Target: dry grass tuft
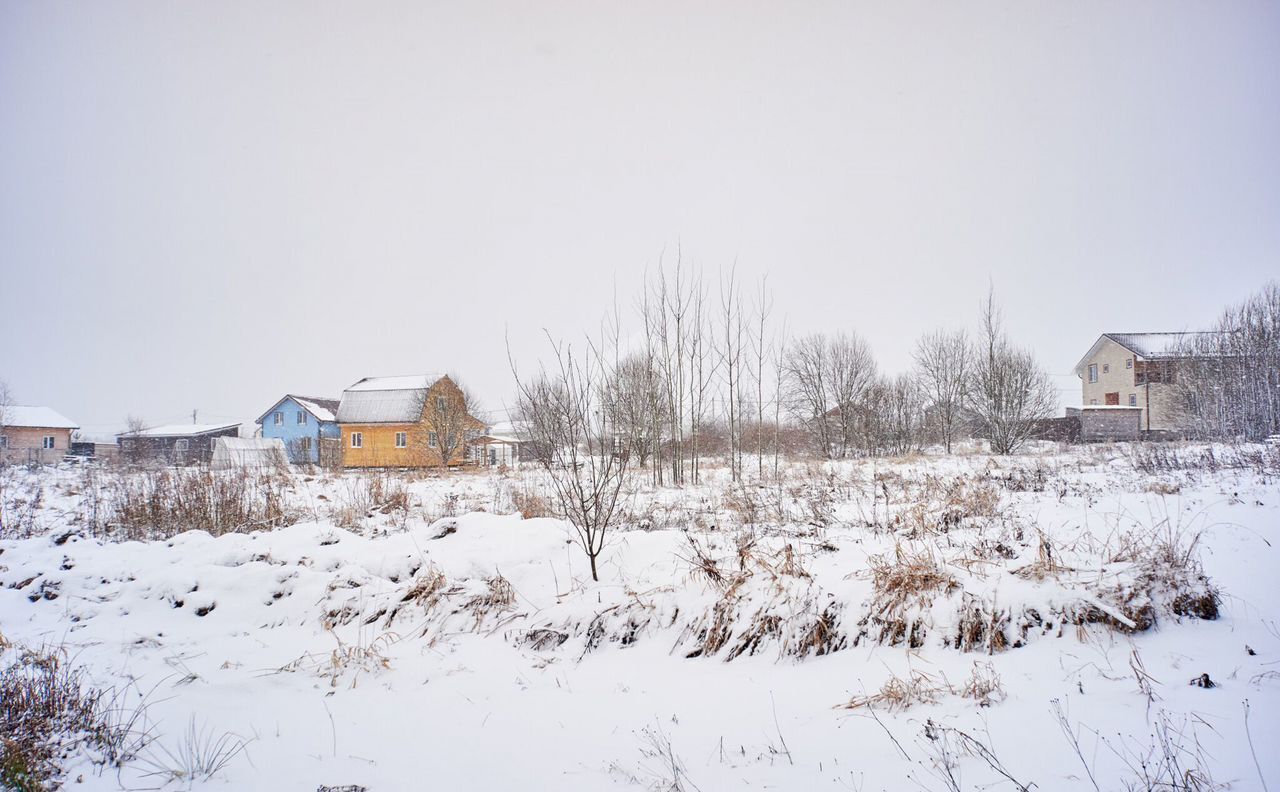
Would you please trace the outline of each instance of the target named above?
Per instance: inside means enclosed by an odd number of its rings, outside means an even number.
[[[951,590],[957,586],[955,578],[940,565],[932,549],[926,547],[912,548],[900,542],[895,544],[894,554],[892,558],[880,555],[868,558],[877,601],[881,609],[900,609],[912,602],[927,603],[936,592]]]
[[[853,696],[849,701],[841,706],[846,709],[885,709],[891,712],[900,712],[918,704],[936,704],[944,694],[950,692],[950,686],[925,673],[913,670],[906,679],[892,675],[876,693]]]
[[[982,707],[987,707],[1004,700],[1007,696],[1000,678],[991,663],[974,662],[970,676],[958,693],[962,696],[972,699]]]

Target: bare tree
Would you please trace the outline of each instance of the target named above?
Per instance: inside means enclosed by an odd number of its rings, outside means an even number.
[[[786,389],[788,405],[793,415],[806,426],[813,437],[820,453],[827,458],[846,457],[856,448],[863,401],[876,380],[876,366],[870,348],[863,339],[852,333],[841,333],[834,336],[815,334],[800,338],[789,347],[785,362]]]
[[[948,454],[952,452],[969,383],[971,351],[968,338],[963,330],[950,333],[939,330],[921,336],[914,351],[915,377],[926,401],[939,438]]]
[[[772,348],[772,339],[766,341],[766,328],[773,309],[772,297],[767,286],[767,278],[761,278],[759,294],[754,306],[755,311],[752,324],[751,345],[755,364],[754,379],[756,392],[755,407],[756,414],[755,439],[757,462],[757,475],[762,479],[764,472],[765,401],[764,394],[764,373],[767,359],[771,358]]]
[[[0,464],[4,463],[4,455],[2,452],[6,451],[9,442],[5,432],[11,420],[11,408],[13,405],[13,398],[8,386],[3,380],[0,380],[0,438],[4,438],[0,442]]]
[[[643,350],[623,357],[616,366],[605,393],[605,405],[610,423],[622,441],[624,452],[633,457],[635,465],[644,467],[660,442],[659,428],[662,415],[662,383],[654,360]]]
[[[480,410],[478,402],[468,389],[447,374],[423,391],[421,410],[422,420],[418,425],[415,439],[418,450],[429,458],[437,454],[440,462],[444,468],[465,461],[467,448],[474,437],[484,425],[474,414]]]
[[[11,408],[13,405],[13,400],[11,392],[6,382],[0,379],[0,430],[5,429],[9,424]]]
[[[1056,389],[1048,375],[1041,369],[1030,351],[1013,346],[1004,332],[1000,312],[991,289],[982,307],[982,322],[979,344],[974,356],[968,396],[968,402],[991,445],[992,451],[999,454],[1014,453],[1033,433],[1038,421],[1051,417],[1056,409],[1058,400]]]
[[[1178,405],[1183,411],[1193,432],[1202,436],[1256,440],[1280,433],[1280,283],[1270,282],[1242,303],[1224,310],[1212,332],[1192,334],[1179,352],[1181,359],[1176,366],[1175,383]]]
[[[660,447],[655,455],[655,480],[660,486],[664,480],[664,464],[669,463],[671,483],[679,485],[685,482],[684,445],[686,434],[689,340],[695,297],[694,289],[685,275],[682,260],[678,252],[675,268],[670,279],[661,265],[655,277],[647,281],[642,297],[641,310],[650,357],[656,361],[663,388],[665,434],[668,446],[667,453]]]
[[[741,412],[743,368],[744,333],[742,317],[743,310],[741,293],[736,277],[736,268],[731,268],[726,279],[721,280],[721,311],[718,329],[720,346],[719,350],[720,368],[726,389],[724,403],[727,420],[731,481],[741,481],[742,467],[742,419]]]
[[[609,412],[600,401],[608,389],[607,384],[616,378],[615,363],[606,359],[597,346],[589,344],[584,352],[575,352],[570,346],[553,342],[554,367],[544,368],[535,379],[522,379],[511,363],[518,389],[517,414],[529,439],[543,450],[539,460],[551,483],[559,513],[573,525],[577,541],[588,557],[593,580],[599,581],[598,560],[604,548],[606,536],[617,514],[618,499],[628,466],[628,455],[613,452]]]
[[[914,377],[901,373],[894,377],[880,379],[867,393],[865,409],[862,446],[867,453],[876,454],[905,455],[919,450],[923,441],[924,415],[924,395]]]

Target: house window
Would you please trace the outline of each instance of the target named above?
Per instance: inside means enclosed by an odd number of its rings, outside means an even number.
[[[55,448],[55,436],[44,436],[42,442],[42,448],[47,450]]]
[[[428,443],[429,447],[434,448],[438,447],[438,437],[437,433],[433,431],[429,433],[428,439]]]
[[[1133,362],[1134,364],[1133,358],[1130,358],[1126,359],[1126,369],[1132,369],[1133,367]]]
[[[135,441],[131,439],[125,439],[121,441],[121,445],[124,450],[129,451],[134,450]]]
[[[1109,364],[1104,364],[1103,367],[1103,373],[1109,373]]]
[[[1098,371],[1097,364],[1090,364],[1088,367],[1088,382],[1095,383],[1098,381]]]
[[[436,407],[438,412],[444,412],[447,408],[447,404],[445,396],[436,396]]]
[[[311,449],[311,437],[302,437],[300,440],[300,449],[303,454],[309,454]]]
[[[174,450],[180,452],[185,452],[189,450],[189,439],[176,439],[174,445]]]
[[[1091,399],[1090,401],[1090,405],[1096,405],[1098,404],[1097,399]]]
[[[307,413],[303,411],[299,411],[297,414],[297,421],[296,421],[298,425],[305,425],[307,422]]]
[[[1129,394],[1129,406],[1133,407],[1137,407],[1137,394]]]
[[[362,432],[351,432],[351,448],[362,448]]]
[[[397,432],[395,436],[395,448],[407,448],[407,432]]]
[[[283,412],[278,411],[273,414],[273,421],[274,425],[279,426],[283,425],[284,421],[284,416]]]
[[[7,449],[9,445],[9,440],[7,436],[0,436],[0,449]]]

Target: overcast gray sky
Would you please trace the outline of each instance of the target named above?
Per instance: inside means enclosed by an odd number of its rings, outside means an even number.
[[[791,331],[854,329],[869,340],[886,370],[905,368],[914,338],[931,327],[971,325],[990,277],[1012,333],[1064,376],[1100,332],[1194,328],[1280,272],[1280,4],[1245,2],[577,2],[0,2],[0,372],[21,403],[49,404],[94,432],[116,429],[127,412],[152,420],[255,418],[286,391],[333,396],[361,376],[451,369],[496,407],[512,393],[503,336],[507,327],[521,358],[539,353],[538,331],[570,334],[595,324],[616,290],[628,301],[644,269],[677,245],[709,274],[735,261],[747,280],[767,272]]]

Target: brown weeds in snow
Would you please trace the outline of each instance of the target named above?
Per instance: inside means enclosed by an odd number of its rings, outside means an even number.
[[[969,678],[959,690],[961,696],[972,699],[982,707],[987,707],[1004,700],[1007,695],[1003,687],[1002,682],[991,663],[975,662]]]
[[[891,558],[883,555],[872,556],[868,559],[877,601],[882,609],[899,609],[914,601],[923,603],[932,599],[932,595],[938,592],[951,590],[958,585],[954,577],[942,568],[932,550],[928,548],[912,548],[900,542],[895,544],[894,553]]]
[[[893,675],[884,684],[878,692],[871,694],[855,695],[847,702],[841,706],[846,709],[885,709],[891,712],[900,712],[918,704],[936,704],[943,695],[951,691],[950,686],[925,673],[913,670],[904,678]]]

